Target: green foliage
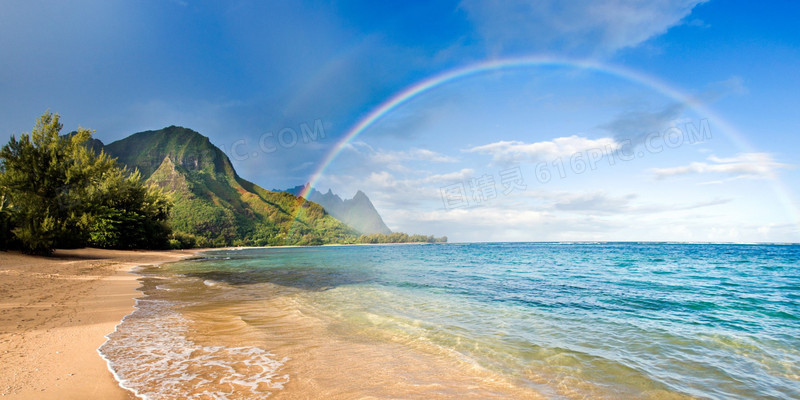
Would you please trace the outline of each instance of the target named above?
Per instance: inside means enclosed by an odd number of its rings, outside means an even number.
[[[104,149],[129,167],[141,170],[148,182],[161,188],[172,196],[174,206],[169,215],[169,221],[175,233],[197,238],[195,245],[201,247],[243,246],[310,245],[333,243],[354,243],[357,237],[356,231],[327,214],[321,206],[287,193],[268,191],[238,176],[226,155],[205,137],[191,130],[173,126],[161,130],[142,132],[108,145]],[[170,246],[185,247],[190,242],[173,237]]]
[[[178,231],[174,232],[169,240],[169,247],[172,249],[185,249],[199,247],[209,247],[210,245],[207,241],[207,239],[190,234],[185,233],[183,232]]]
[[[362,235],[357,239],[357,243],[368,244],[399,243],[447,243],[447,237],[445,236],[437,238],[432,235],[427,236],[418,234],[410,235],[399,232],[395,232],[389,234],[377,233],[366,235]]]
[[[320,205],[287,193],[268,191],[239,177],[225,154],[197,132],[174,126],[157,131],[142,132],[104,147],[101,142],[91,138],[91,132],[82,128],[66,136],[59,136],[62,126],[57,115],[44,113],[32,132],[10,140],[0,151],[0,248],[15,246],[32,253],[49,254],[54,247],[75,247],[89,245],[106,248],[175,248],[241,246],[312,245],[334,243],[406,243],[447,241],[429,236],[395,233],[358,236],[357,231],[329,215]],[[126,167],[121,170],[107,152]]]
[[[11,233],[12,227],[10,204],[8,195],[4,192],[0,192],[0,250],[6,250],[14,245],[13,236]],[[0,170],[0,175],[2,175],[2,170]]]
[[[103,152],[97,154],[85,144],[91,139],[91,132],[83,128],[68,136],[59,136],[62,126],[58,116],[48,112],[40,117],[30,135],[22,133],[18,141],[13,135],[7,144],[0,149],[0,195],[3,203],[0,209],[0,225],[3,229],[2,237],[6,245],[15,240],[23,251],[36,254],[50,254],[55,247],[76,247],[88,244],[110,248],[166,247],[169,230],[165,223],[171,204],[159,190],[145,186],[139,175],[117,167],[116,162]]]
[[[214,174],[218,172],[235,174],[229,160],[222,151],[211,143],[208,138],[190,129],[175,126],[171,126],[160,130],[140,132],[105,146],[105,151],[117,158],[118,162],[129,167],[138,169],[146,179],[150,177],[160,166],[165,158],[169,158],[178,166],[188,170],[203,171]]]
[[[91,188],[88,195],[87,207],[89,226],[89,243],[96,247],[129,249],[138,248],[167,248],[170,230],[166,222],[172,204],[160,189],[145,186],[138,172],[130,173],[125,169],[114,168],[106,173],[99,184]]]

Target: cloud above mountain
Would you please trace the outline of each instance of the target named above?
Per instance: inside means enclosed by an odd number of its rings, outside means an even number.
[[[591,139],[584,137],[573,135],[566,137],[560,137],[550,140],[531,143],[527,143],[520,141],[500,141],[465,149],[464,152],[486,154],[491,155],[493,164],[504,165],[517,164],[521,162],[548,162],[564,157],[568,158],[574,154],[595,150],[603,154],[618,149],[619,145],[613,138],[605,138]]]
[[[460,4],[474,24],[489,52],[495,55],[530,52],[561,53],[584,56],[599,56],[608,55],[622,49],[635,46],[664,33],[672,27],[682,24],[695,6],[704,2],[703,0],[686,0],[672,1],[668,0],[644,1],[621,0],[603,1],[540,1],[518,0],[493,1],[465,0]]]

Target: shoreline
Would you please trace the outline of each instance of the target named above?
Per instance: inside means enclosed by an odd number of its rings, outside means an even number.
[[[121,387],[107,363],[97,350],[125,317],[135,310],[136,299],[141,296],[139,277],[133,271],[136,267],[171,262],[192,257],[206,249],[166,251],[110,250],[87,248],[55,251],[53,258],[24,255],[16,252],[0,252],[0,362],[4,367],[0,375],[0,396],[11,399],[86,398],[121,399],[136,399],[132,392]]]
[[[421,341],[388,340],[385,336],[358,330],[347,333],[334,317],[317,309],[306,296],[315,293],[324,294],[335,288],[324,284],[321,290],[277,282],[256,280],[240,286],[210,277],[166,271],[161,277],[157,268],[148,268],[143,283],[147,297],[137,299],[138,311],[128,315],[111,338],[111,346],[101,349],[115,364],[124,384],[135,392],[155,398],[201,396],[226,398],[232,389],[239,394],[233,398],[261,398],[268,393],[281,399],[377,397],[382,398],[521,398],[540,399],[544,397],[534,389],[516,385],[514,379],[490,370],[450,349]],[[175,379],[183,376],[190,370],[191,379]],[[154,337],[153,329],[164,333]],[[222,257],[218,262],[225,263],[228,257]]]

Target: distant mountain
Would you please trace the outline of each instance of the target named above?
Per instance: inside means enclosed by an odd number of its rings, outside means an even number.
[[[137,133],[104,146],[98,141],[90,143],[91,148],[103,149],[120,163],[132,169],[137,168],[148,182],[157,185],[172,196],[174,204],[169,221],[175,231],[196,241],[198,246],[313,244],[336,243],[353,243],[357,237],[357,232],[325,212],[322,206],[287,193],[268,191],[238,176],[227,156],[204,136],[190,129],[173,126],[164,129]]]
[[[354,197],[351,199],[344,200],[339,196],[333,193],[330,189],[324,194],[313,188],[308,195],[307,199],[319,204],[331,215],[363,234],[372,234],[376,233],[389,234],[393,232],[386,225],[370,200],[361,190],[358,190]],[[302,185],[286,190],[286,192],[296,195],[300,194],[306,186]]]

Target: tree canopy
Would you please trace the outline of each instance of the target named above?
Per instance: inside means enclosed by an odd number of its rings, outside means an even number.
[[[96,153],[86,145],[92,134],[89,130],[81,128],[76,132],[63,136],[59,135],[63,127],[59,115],[46,112],[38,120],[30,134],[22,133],[18,139],[12,136],[9,142],[0,149],[0,240],[3,247],[17,247],[26,252],[37,254],[50,254],[55,247],[77,247],[89,245],[105,248],[161,248],[167,246],[169,231],[166,221],[171,205],[169,199],[157,188],[146,186],[137,172],[118,167],[116,161],[103,152]]]

